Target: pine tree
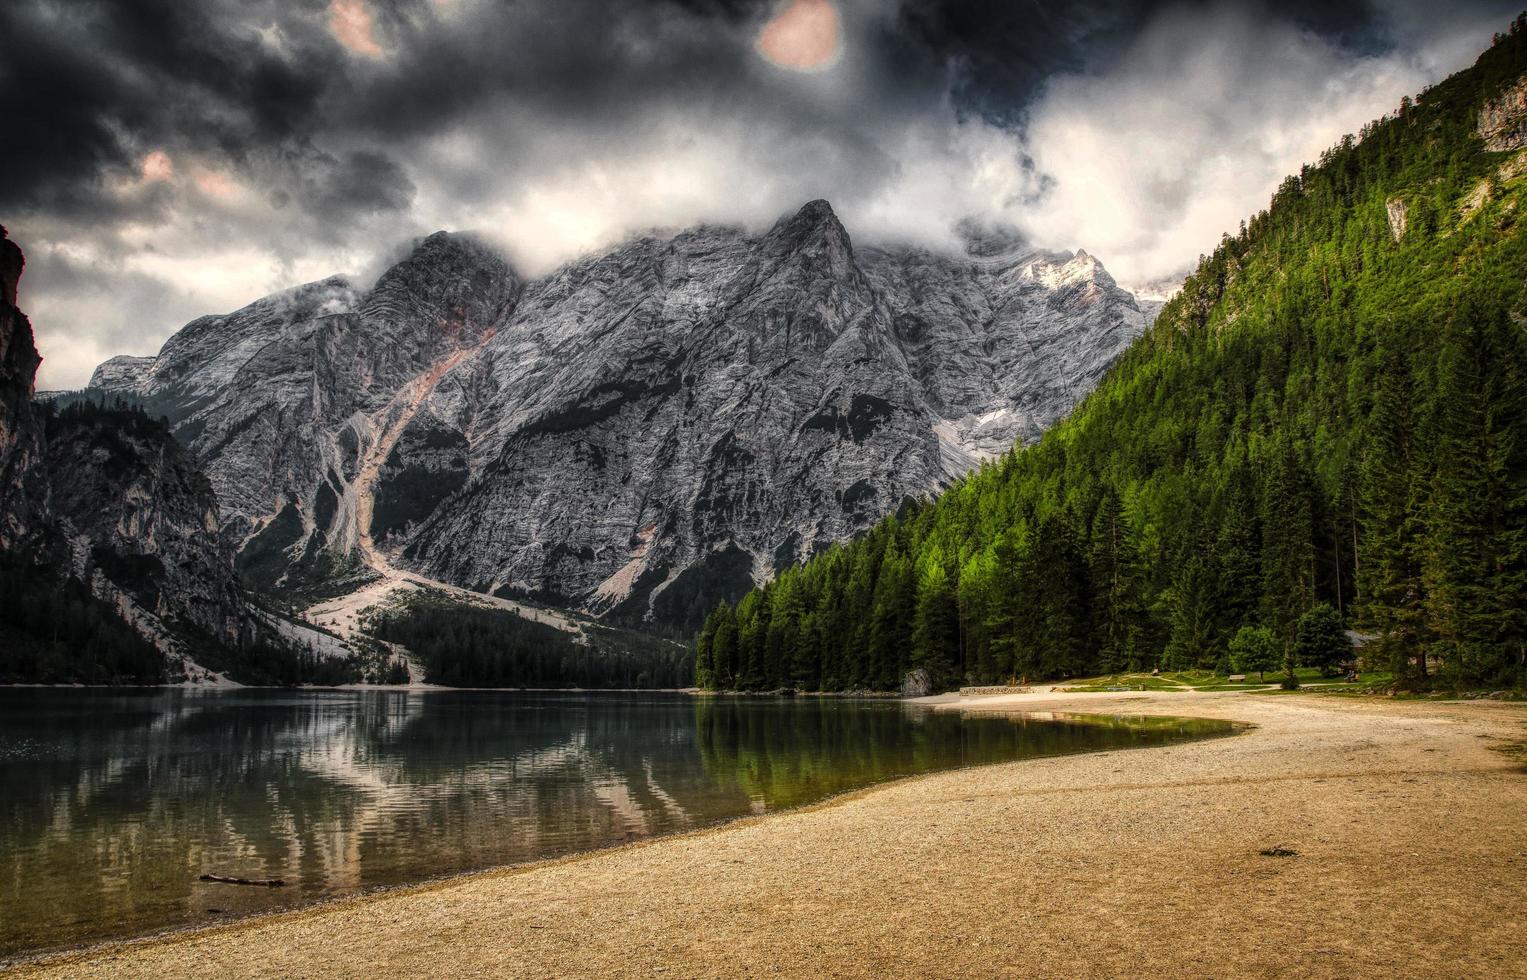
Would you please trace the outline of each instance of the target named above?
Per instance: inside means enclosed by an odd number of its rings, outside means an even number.
[[[1170,669],[1183,670],[1215,666],[1220,654],[1219,637],[1214,615],[1215,578],[1208,560],[1202,554],[1194,552],[1185,559],[1171,593],[1171,629],[1170,638],[1163,660]]]
[[[1256,486],[1249,466],[1238,462],[1227,476],[1221,520],[1214,547],[1217,569],[1216,617],[1227,635],[1234,635],[1241,627],[1255,624],[1261,590],[1260,573],[1261,555]]]
[[[712,660],[713,666],[712,683],[715,688],[724,690],[736,688],[738,684],[738,633],[735,613],[731,606],[723,600],[716,612],[717,622],[712,643]]]
[[[1293,649],[1298,618],[1314,603],[1314,576],[1313,525],[1310,502],[1310,482],[1305,469],[1288,439],[1279,439],[1271,448],[1265,464],[1261,518],[1262,531],[1262,620],[1272,631],[1287,653]]]
[[[998,673],[993,655],[988,619],[991,614],[993,595],[994,558],[988,550],[973,554],[961,570],[958,589],[958,602],[961,621],[961,634],[964,646],[963,655],[967,679],[976,684],[989,684],[998,681]]]
[[[1436,648],[1450,674],[1458,683],[1496,683],[1515,672],[1521,661],[1523,590],[1523,537],[1524,463],[1520,432],[1527,408],[1520,372],[1524,350],[1503,308],[1487,307],[1470,296],[1457,307],[1443,338],[1438,399],[1447,408],[1440,414],[1432,497],[1431,542],[1427,556],[1431,632],[1437,637]]]
[[[990,600],[986,605],[985,630],[989,638],[989,649],[993,673],[999,680],[1017,680],[1021,669],[1020,635],[1023,624],[1020,617],[1024,586],[1022,569],[1027,560],[1028,543],[1020,528],[1008,530],[998,535],[992,555],[992,572],[990,578]]]
[[[1096,634],[1098,668],[1104,672],[1141,668],[1145,662],[1142,648],[1144,612],[1137,572],[1138,559],[1132,524],[1117,496],[1110,491],[1103,495],[1093,521],[1090,576],[1094,591],[1093,621]]]
[[[1424,537],[1415,426],[1412,413],[1414,392],[1408,365],[1402,355],[1391,349],[1380,352],[1362,469],[1362,512],[1363,530],[1359,586],[1363,622],[1378,634],[1377,647],[1398,677],[1421,683],[1426,681],[1425,649],[1428,636],[1422,580],[1421,556]],[[1412,675],[1409,664],[1414,657],[1417,671]]]
[[[703,689],[709,689],[717,687],[713,656],[713,644],[721,616],[721,607],[717,606],[706,619],[696,641],[696,662],[695,685]]]
[[[912,619],[916,606],[916,586],[909,561],[898,548],[890,548],[882,561],[876,583],[870,633],[868,686],[879,691],[898,688],[910,657]]]
[[[918,584],[912,643],[911,666],[926,670],[936,690],[945,687],[956,677],[955,662],[958,641],[959,617],[955,594],[943,566],[941,554],[935,551],[925,560]]]

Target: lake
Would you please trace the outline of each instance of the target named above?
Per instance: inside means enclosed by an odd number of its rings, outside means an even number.
[[[944,769],[1058,754],[1157,745],[1230,733],[1227,723],[1178,719],[963,715],[883,700],[694,697],[677,694],[463,692],[0,689],[0,957],[221,920],[477,869],[567,854],[800,805],[887,779]],[[285,881],[284,888],[252,887],[199,881],[203,873]]]

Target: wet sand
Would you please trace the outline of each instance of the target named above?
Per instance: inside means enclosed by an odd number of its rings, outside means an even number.
[[[1188,715],[1255,724],[1247,734],[1190,744],[1028,761],[923,776],[855,793],[817,806],[553,862],[497,871],[169,937],[105,946],[18,968],[19,976],[218,977],[896,975],[1527,976],[1527,704],[1402,702],[1308,695],[1139,693],[1115,695],[1036,694],[941,704],[941,709],[1036,710]],[[1262,856],[1271,847],[1298,852],[1286,857]]]

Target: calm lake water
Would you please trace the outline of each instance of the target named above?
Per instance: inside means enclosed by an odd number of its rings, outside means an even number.
[[[684,695],[238,691],[221,693],[0,689],[0,957],[201,923],[455,873],[574,852],[802,804],[882,780],[929,771],[1046,755],[1160,744],[1229,733],[1224,723],[1175,719],[968,717],[885,701],[689,697]],[[286,880],[285,888],[263,888],[200,882],[201,873]]]

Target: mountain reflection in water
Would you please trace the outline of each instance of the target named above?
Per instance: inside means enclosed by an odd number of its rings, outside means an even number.
[[[198,923],[475,869],[549,857],[807,803],[898,776],[1027,757],[1158,744],[1227,733],[1225,723],[1164,719],[1039,719],[1016,715],[963,716],[889,701],[690,697],[685,695],[479,692],[220,692],[11,689],[0,693],[0,956]],[[200,882],[203,872],[286,880],[283,888],[255,888]]]

